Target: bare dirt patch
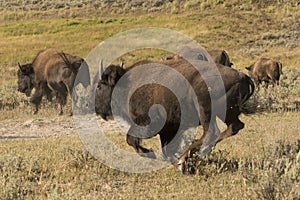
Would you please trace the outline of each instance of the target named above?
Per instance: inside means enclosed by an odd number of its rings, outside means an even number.
[[[40,119],[10,120],[6,120],[0,121],[0,140],[26,139],[36,139],[55,138],[60,137],[73,136],[77,134],[76,128],[72,117],[66,118],[62,118],[59,117],[51,119]],[[115,132],[119,130],[117,125],[115,121],[108,121],[108,122],[98,118],[98,122],[109,132]]]

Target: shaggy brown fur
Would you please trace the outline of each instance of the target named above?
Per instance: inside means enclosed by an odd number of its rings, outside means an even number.
[[[35,105],[34,114],[38,113],[38,108],[41,102],[43,94],[46,95],[48,99],[51,99],[51,94],[53,91],[56,95],[58,102],[59,110],[59,114],[63,113],[63,107],[66,103],[67,94],[72,94],[74,81],[78,72],[79,68],[84,60],[77,56],[70,55],[54,49],[47,49],[39,52],[38,54],[32,63],[21,66],[19,65],[18,77],[19,81],[19,90],[25,92],[24,88],[27,88],[26,93],[30,95],[31,90],[35,87],[35,92],[29,101]],[[27,87],[24,79],[30,79],[32,84],[30,86],[27,80]]]
[[[203,154],[209,152],[214,144],[230,136],[237,134],[239,130],[243,128],[245,124],[238,119],[242,111],[240,108],[250,97],[253,93],[254,89],[254,84],[248,76],[234,69],[221,65],[216,66],[223,80],[226,96],[222,91],[222,86],[218,84],[215,78],[218,75],[213,72],[208,62],[199,61],[201,68],[201,73],[183,59],[179,59],[166,60],[156,63],[166,65],[175,70],[186,78],[197,96],[197,100],[193,99],[189,90],[180,90],[180,85],[178,88],[183,95],[182,99],[178,100],[172,91],[165,87],[154,83],[145,85],[137,89],[128,100],[129,104],[129,114],[126,113],[126,102],[116,102],[112,101],[112,93],[119,79],[124,76],[124,83],[121,87],[125,90],[124,95],[126,95],[126,88],[131,88],[134,81],[142,81],[145,77],[141,75],[139,70],[132,70],[139,67],[141,63],[146,64],[150,61],[139,62],[126,70],[118,66],[111,65],[103,72],[96,91],[96,112],[106,119],[112,115],[111,105],[115,105],[120,112],[122,117],[128,121],[132,120],[135,124],[132,124],[127,134],[127,143],[135,149],[137,153],[144,155],[152,151],[145,148],[140,145],[142,138],[150,138],[158,134],[160,135],[161,145],[164,153],[177,167],[182,169],[186,159],[190,154],[200,150]],[[173,145],[169,145],[175,137],[179,137],[175,133],[181,133],[191,127],[198,126],[200,123],[203,127],[203,135],[200,140],[196,140],[183,154],[177,162],[172,152]],[[146,75],[156,81],[157,78],[166,80],[177,88],[177,80],[172,78],[169,72],[158,72],[154,69],[152,73]],[[226,119],[223,119],[228,127],[225,131],[221,133],[216,124],[216,116],[220,117],[225,108]],[[149,115],[149,109],[153,104],[158,104],[164,107],[166,116],[158,109],[152,112],[151,121]],[[189,116],[182,116],[181,109],[181,105],[188,105],[183,108],[188,110]],[[161,129],[155,130],[156,125],[165,120],[166,120]],[[149,126],[148,132],[140,128],[137,126]],[[227,101],[227,108],[221,107],[224,99]],[[194,115],[197,119],[196,124],[190,122]],[[212,113],[212,101],[215,107]],[[180,128],[181,121],[185,126]],[[208,81],[211,84],[207,86]]]
[[[267,88],[271,80],[273,84],[278,85],[279,83],[280,76],[282,73],[282,64],[279,62],[275,60],[267,58],[259,58],[255,63],[248,67],[245,68],[248,70],[249,76],[253,78],[255,83],[257,86],[263,82],[267,83],[266,84],[266,86]]]

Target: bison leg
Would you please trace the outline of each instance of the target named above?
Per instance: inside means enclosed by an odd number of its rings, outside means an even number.
[[[239,131],[240,130],[244,128],[244,123],[242,122],[238,119],[232,123],[227,125],[228,126],[226,130],[222,132],[218,141],[219,142],[223,140],[224,139],[237,134]]]
[[[259,88],[259,86],[261,83],[261,82],[258,77],[255,77],[253,78],[256,88]]]
[[[46,95],[47,100],[51,102],[52,102],[52,96],[53,98],[52,90],[46,85],[45,84],[44,91],[44,95]]]
[[[73,91],[74,81],[75,81],[72,75],[72,77],[71,77],[68,79],[64,81],[65,87],[66,85],[67,92],[68,92],[70,96],[72,101],[74,100],[76,102],[78,97],[77,96],[75,92],[73,96]],[[70,117],[71,116],[73,115],[72,106],[71,107],[69,113]]]
[[[141,138],[138,138],[132,135],[134,135],[134,128],[131,127],[128,132],[126,138],[127,143],[134,148],[136,152],[142,156],[153,158],[155,158],[156,157],[152,150],[147,149],[143,147],[140,145],[141,141]]]
[[[57,94],[58,100],[58,105],[59,115],[62,115],[63,113],[63,106],[66,105],[67,95],[67,91],[63,89],[62,89],[57,93],[58,95]]]
[[[179,132],[177,135],[173,134],[170,134],[170,133],[176,133],[178,130],[179,125],[174,125],[172,126],[168,126],[164,127],[162,131],[160,131],[159,136],[160,134],[160,138],[162,150],[163,155],[167,158],[172,162],[174,162],[178,159],[176,159],[174,153],[176,153],[179,147],[179,142],[176,142],[182,139],[182,136]],[[175,137],[181,137],[179,138],[173,138]],[[173,139],[176,140],[172,142]],[[169,134],[167,134],[165,133],[169,133]]]
[[[30,102],[35,105],[35,109],[33,110],[33,114],[37,114],[38,112],[38,108],[41,102],[43,94],[43,88],[41,84],[38,84],[36,88],[35,92],[32,97],[31,96]]]
[[[227,126],[227,129],[221,133],[220,137],[218,141],[219,142],[226,138],[237,134],[239,131],[240,130],[244,128],[244,123],[240,121],[238,117],[241,112],[240,111],[238,107],[233,108],[229,109],[228,109],[226,114],[226,118],[225,122]]]
[[[218,127],[217,126],[216,120],[216,116],[213,116],[210,120],[210,114],[201,114],[201,109],[200,112],[200,123],[202,124],[203,128],[203,133],[202,137],[198,140],[195,140],[179,159],[179,161],[173,165],[179,169],[179,170],[184,171],[186,163],[186,159],[191,155],[197,152],[200,152],[201,156],[205,156],[206,154],[210,152],[217,142],[220,135],[220,131]]]
[[[64,83],[60,82],[60,83],[53,82],[49,82],[48,84],[49,88],[50,88],[56,92],[57,101],[58,105],[59,115],[62,115],[63,113],[63,106],[66,105],[67,97],[67,89]]]

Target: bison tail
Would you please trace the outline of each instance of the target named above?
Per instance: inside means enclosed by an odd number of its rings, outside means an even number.
[[[245,95],[241,102],[241,105],[243,105],[253,94],[255,90],[255,86],[253,82],[249,76],[245,75],[245,78],[249,88],[249,92]]]
[[[69,60],[64,52],[62,51],[63,52],[58,53],[61,57],[65,63],[69,68],[72,68],[70,69],[74,71],[74,70],[72,66],[72,64]]]
[[[249,76],[245,75],[245,79],[248,85],[249,89],[249,90],[242,100],[241,101],[240,108],[242,113],[248,115],[248,114],[252,114],[260,112],[259,110],[258,103],[254,100],[250,99],[250,97],[254,94],[255,88],[255,86],[253,82]]]

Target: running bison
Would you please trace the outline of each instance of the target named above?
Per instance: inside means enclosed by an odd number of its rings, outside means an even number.
[[[216,78],[217,74],[212,70],[212,65],[207,62],[199,61],[202,75],[200,75],[198,70],[185,60],[179,57],[178,59],[166,60],[154,63],[149,61],[142,61],[126,69],[116,65],[111,65],[104,69],[100,70],[102,74],[97,86],[95,99],[96,109],[96,113],[101,115],[103,119],[107,120],[112,117],[112,107],[116,109],[118,113],[114,116],[120,116],[131,124],[127,136],[127,143],[134,148],[136,152],[142,156],[147,156],[152,157],[154,153],[141,145],[141,140],[153,137],[158,134],[160,138],[163,153],[178,169],[182,170],[186,163],[186,159],[189,155],[199,151],[204,154],[210,152],[213,146],[218,142],[237,133],[244,128],[244,123],[239,120],[239,116],[244,110],[245,104],[254,91],[254,85],[250,77],[234,69],[218,64],[217,69],[221,76],[221,85]],[[183,152],[179,158],[174,155],[173,147],[177,148],[172,140],[191,127],[197,127],[200,123],[203,127],[203,135],[200,139],[193,142],[186,151]],[[192,88],[192,92],[185,89],[179,79],[175,79],[173,73],[178,71],[189,84]],[[222,114],[224,114],[223,120],[227,125],[227,129],[221,133],[216,124],[216,117],[222,118]],[[161,64],[169,67],[173,70],[157,70],[155,66]],[[118,92],[126,91],[119,97],[124,97],[126,101],[112,97]],[[164,80],[170,86],[166,87],[160,84],[156,84],[154,80]],[[146,79],[154,82],[140,86],[134,84],[142,82]],[[144,76],[140,73],[145,71],[144,68],[146,65],[151,72]],[[126,96],[129,89],[136,88],[131,96]],[[177,95],[170,90],[169,87],[177,89]],[[165,109],[162,110],[152,105],[160,105]],[[196,94],[196,98],[192,98],[192,94]],[[193,117],[196,121],[192,122]],[[182,112],[183,110],[187,115]]]
[[[275,60],[267,58],[259,58],[255,63],[248,67],[245,68],[248,70],[249,76],[253,78],[255,83],[257,86],[263,82],[265,82],[267,88],[270,83],[271,80],[274,85],[279,85],[279,80],[280,76],[282,73],[282,64],[279,62]]]
[[[66,103],[68,93],[72,95],[74,81],[80,67],[84,60],[77,56],[72,55],[53,49],[47,49],[39,52],[35,58],[32,63],[27,64],[23,65],[17,64],[19,65],[18,76],[18,91],[26,94],[26,96],[30,96],[32,89],[35,88],[35,92],[29,101],[35,105],[33,113],[36,114],[38,113],[38,108],[41,102],[43,95],[46,95],[48,100],[51,100],[52,94],[53,92],[56,96],[60,115],[63,114],[63,107]]]
[[[208,52],[215,63],[216,63],[226,66],[231,67],[233,64],[230,60],[228,55],[225,50],[208,50]]]

